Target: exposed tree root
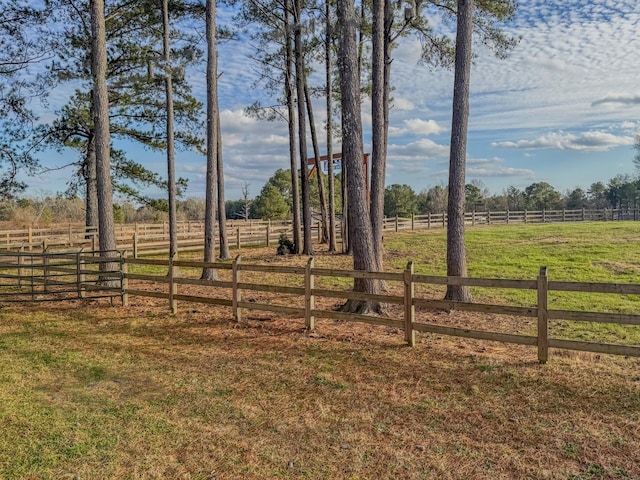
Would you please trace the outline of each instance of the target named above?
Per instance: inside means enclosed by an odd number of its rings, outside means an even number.
[[[343,305],[339,308],[339,312],[350,313],[365,315],[384,315],[386,311],[385,305],[379,302],[375,302],[359,300],[350,299]]]
[[[464,302],[469,303],[473,301],[473,298],[470,291],[469,287],[456,285],[449,285],[447,289],[444,299],[445,301],[458,302]]]

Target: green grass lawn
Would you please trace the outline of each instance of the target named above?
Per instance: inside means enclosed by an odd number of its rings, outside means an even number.
[[[628,222],[590,222],[583,223],[518,225],[471,227],[467,229],[466,240],[469,269],[469,276],[493,278],[535,278],[541,266],[548,266],[549,276],[555,280],[630,283],[640,281],[640,223]],[[446,235],[441,229],[428,232],[394,235],[388,235],[385,242],[388,253],[414,260],[419,271],[440,274],[446,274]],[[403,266],[404,259],[395,262]]]
[[[640,284],[640,222],[590,222],[583,223],[489,226],[468,228],[466,237],[469,277],[492,278],[535,279],[542,265],[547,267],[549,280],[605,283]],[[416,272],[435,275],[446,275],[446,235],[441,229],[426,233],[389,235],[385,243],[391,267],[403,268],[407,259],[414,259]],[[549,292],[549,308],[553,309],[640,314],[640,296],[565,292]],[[552,323],[552,334],[564,338],[640,345],[640,327],[557,321]],[[504,289],[473,288],[474,299],[481,302],[528,306],[536,306],[536,291]],[[444,290],[434,290],[441,294]]]

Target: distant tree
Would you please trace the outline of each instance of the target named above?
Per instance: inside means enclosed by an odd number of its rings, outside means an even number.
[[[182,201],[178,201],[177,207],[179,216],[182,220],[191,221],[202,221],[205,217],[206,206],[204,200],[192,198],[188,198]]]
[[[578,210],[587,207],[589,203],[586,192],[581,188],[578,187],[568,193],[565,200],[565,207],[570,210]]]
[[[267,183],[262,189],[260,193],[253,202],[253,211],[256,216],[264,220],[278,220],[287,218],[290,211],[289,207],[281,191],[272,183]]]
[[[485,193],[478,185],[473,183],[465,184],[465,209],[468,211],[477,211],[484,210],[485,204]]]
[[[591,185],[587,191],[587,196],[589,203],[589,208],[601,209],[605,208],[609,206],[609,202],[607,196],[607,188],[603,182],[596,182],[591,184]]]
[[[552,186],[546,182],[539,182],[531,184],[524,190],[525,204],[528,210],[558,209],[562,207],[562,201],[561,194]]]
[[[448,189],[446,185],[438,185],[426,190],[424,190],[417,195],[417,209],[420,214],[435,213],[441,213],[446,211],[448,198]]]
[[[614,208],[632,208],[637,206],[638,184],[631,176],[619,174],[610,180],[607,189],[607,197],[611,206]]]
[[[410,186],[406,185],[393,184],[385,188],[384,205],[384,215],[388,217],[393,217],[397,216],[404,217],[408,217],[417,211],[417,197],[414,191]]]
[[[126,219],[124,210],[121,205],[117,204],[114,204],[113,207],[114,223],[119,224],[124,224]]]
[[[526,206],[525,201],[524,193],[520,190],[515,187],[511,186],[506,189],[504,194],[506,201],[506,208],[509,210],[520,211],[524,210]]]
[[[225,219],[234,219],[242,217],[242,213],[243,201],[241,200],[226,200],[225,205]]]
[[[253,201],[251,207],[253,217],[265,219],[281,219],[288,218],[292,211],[293,195],[291,189],[292,184],[290,170],[279,169],[267,180],[260,193]]]
[[[251,218],[256,218],[251,216],[252,210],[252,202],[254,202],[250,199],[249,190],[249,184],[246,182],[244,182],[241,189],[242,195],[242,210],[241,208],[242,218],[247,221]]]

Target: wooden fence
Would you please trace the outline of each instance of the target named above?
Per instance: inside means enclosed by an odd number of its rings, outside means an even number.
[[[557,348],[640,357],[640,346],[622,345],[549,338],[549,323],[558,320],[640,326],[640,315],[560,310],[549,307],[549,292],[553,291],[635,295],[640,294],[640,285],[549,281],[546,267],[542,267],[537,278],[528,280],[508,279],[489,279],[423,275],[414,273],[413,263],[409,262],[404,272],[372,272],[316,268],[312,257],[305,266],[248,265],[241,262],[241,257],[237,257],[233,263],[207,263],[191,261],[139,259],[125,258],[125,265],[150,265],[164,267],[169,271],[158,275],[125,273],[125,290],[128,295],[143,296],[167,299],[172,312],[177,313],[178,302],[193,302],[231,307],[235,321],[242,321],[244,310],[261,310],[304,318],[306,327],[313,331],[316,317],[388,326],[404,330],[405,341],[412,347],[415,343],[415,332],[421,332],[533,346],[537,346],[539,362],[546,363],[549,348]],[[537,332],[535,336],[445,326],[416,320],[416,309],[440,309],[497,314],[537,319]],[[447,285],[508,289],[524,289],[538,292],[536,304],[529,307],[475,303],[450,302],[416,295],[416,284]],[[346,300],[351,299],[378,302],[402,306],[402,318],[393,318],[355,314],[317,308],[316,301],[318,297]],[[315,281],[327,278],[369,278],[402,285],[403,295],[357,293],[352,291],[318,288]],[[179,275],[180,268],[215,268],[221,273],[228,272],[225,280],[203,280]],[[277,284],[250,283],[243,278],[244,272],[261,272],[287,275],[290,279]],[[167,284],[166,290],[162,292],[128,288],[128,280]],[[179,292],[179,285],[194,285],[213,288],[205,290],[215,295],[184,295]],[[266,292],[275,294],[263,302],[245,300],[246,292]],[[293,306],[293,297],[298,297],[298,306]]]
[[[465,224],[472,226],[499,224],[521,224],[600,221],[640,220],[640,209],[582,209],[576,210],[509,211],[466,212],[465,217]],[[98,245],[96,228],[87,228],[82,224],[68,224],[49,228],[31,228],[0,231],[0,250],[17,250],[24,247],[27,251],[76,250],[82,248],[96,250]],[[168,252],[169,230],[167,222],[154,224],[119,224],[115,225],[117,246],[119,250],[132,252],[135,258],[144,254],[148,255]],[[230,247],[239,250],[244,247],[264,245],[268,246],[275,245],[281,232],[292,238],[292,221],[235,220],[227,223],[228,242]],[[447,223],[447,213],[433,213],[425,215],[414,215],[410,217],[393,217],[384,219],[384,230],[389,231],[412,231],[445,228]],[[204,226],[203,222],[178,222],[177,229],[179,251],[199,250],[203,248]],[[317,237],[321,238],[321,224],[315,223],[313,227]],[[340,238],[340,227],[338,223],[337,231]]]
[[[87,299],[92,298],[110,298],[121,297],[124,303],[123,276],[123,255],[119,252],[98,252],[50,253],[21,252],[0,252],[0,303],[59,301],[77,298]]]

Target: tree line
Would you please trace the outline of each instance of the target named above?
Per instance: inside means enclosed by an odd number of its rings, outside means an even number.
[[[478,179],[465,184],[465,211],[509,211],[566,209],[575,210],[584,208],[591,209],[631,209],[640,208],[640,178],[620,174],[610,179],[606,184],[600,181],[592,183],[587,190],[579,187],[561,192],[546,182],[535,182],[521,190],[511,185],[498,194],[492,193]],[[243,187],[243,198],[226,202],[226,219],[255,219],[272,220],[291,219],[293,206],[291,190],[291,179],[289,170],[279,169],[267,181],[256,198],[250,198],[247,186]],[[391,184],[384,189],[384,217],[408,217],[414,214],[442,213],[447,211],[448,201],[448,188],[446,184],[436,185],[418,192],[407,184]],[[320,203],[317,189],[312,186],[310,196],[311,207],[315,211],[320,211]],[[336,204],[338,214],[342,215],[342,204],[338,196]],[[338,186],[342,184],[341,174],[336,174],[334,180]]]

